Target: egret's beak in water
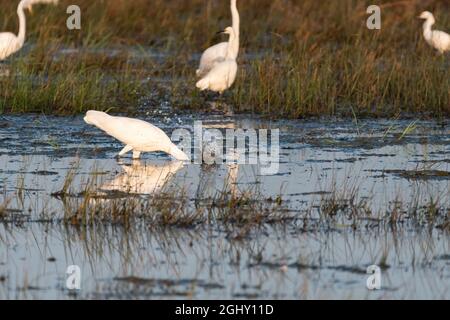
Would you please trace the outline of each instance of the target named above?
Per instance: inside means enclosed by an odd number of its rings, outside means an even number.
[[[27,8],[30,13],[30,14],[34,14],[33,13],[32,5],[30,3],[26,8],[26,10]]]
[[[219,31],[215,34],[218,35],[224,34],[225,31],[223,30],[221,31]]]

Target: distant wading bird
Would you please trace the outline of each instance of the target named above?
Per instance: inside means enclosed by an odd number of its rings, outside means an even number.
[[[433,30],[431,28],[435,23],[435,19],[432,13],[428,11],[423,11],[419,17],[420,19],[424,19],[426,20],[423,26],[423,34],[426,41],[429,45],[436,49],[443,55],[446,51],[450,51],[450,35],[445,32],[441,31]]]
[[[133,159],[138,159],[142,152],[156,152],[160,151],[169,154],[179,161],[188,161],[189,157],[173,143],[167,135],[162,130],[151,124],[141,120],[123,117],[117,117],[111,116],[103,112],[95,111],[88,111],[84,119],[86,123],[97,127],[126,145],[122,151],[118,155],[119,157],[133,150]]]
[[[223,61],[226,57],[228,52],[228,42],[222,42],[211,47],[204,51],[201,57],[199,67],[196,72],[197,76],[202,78],[214,67],[216,63]],[[233,47],[232,57],[236,60],[239,52],[240,23],[240,18],[239,13],[237,7],[237,0],[231,0],[232,27],[234,31],[235,39],[232,45]]]
[[[15,53],[19,51],[23,46],[25,41],[26,29],[26,17],[23,9],[27,9],[32,12],[32,5],[40,3],[52,3],[57,4],[58,0],[21,0],[19,4],[17,9],[17,13],[19,18],[19,31],[18,35],[8,32],[4,32],[0,33],[0,61],[5,59]]]
[[[234,31],[232,27],[227,27],[223,33],[228,34],[230,36],[227,49],[227,53],[225,57],[222,61],[216,63],[213,67],[202,79],[197,82],[196,87],[200,89],[201,91],[206,90],[210,90],[222,94],[226,90],[231,87],[234,82],[236,78],[238,66],[237,65],[235,51],[235,35]]]

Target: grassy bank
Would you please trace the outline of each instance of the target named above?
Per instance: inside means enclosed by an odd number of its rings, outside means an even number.
[[[239,63],[241,67],[237,82],[224,98],[238,112],[252,112],[278,117],[296,118],[323,115],[387,117],[400,114],[410,114],[432,117],[450,117],[450,56],[439,56],[422,40],[421,23],[416,17],[423,10],[433,11],[437,19],[436,29],[450,31],[450,4],[445,0],[432,0],[378,1],[382,8],[382,30],[366,29],[366,9],[371,1],[342,0],[338,1],[252,0],[238,1],[242,22],[242,48]],[[79,32],[66,30],[66,8],[72,1],[61,0],[58,6],[38,6],[32,16],[28,15],[28,41],[24,50],[8,62],[9,76],[0,77],[0,112],[39,112],[65,114],[79,113],[92,108],[104,110],[112,108],[119,111],[136,108],[140,97],[150,95],[157,97],[150,107],[156,107],[160,101],[168,100],[176,109],[207,109],[210,98],[195,90],[195,71],[200,51],[222,39],[215,37],[215,32],[231,23],[228,1],[200,0],[181,1],[169,0],[139,0],[77,1],[82,10],[82,28]],[[2,1],[1,31],[17,31],[16,1]],[[80,50],[67,55],[67,51],[74,49]]]

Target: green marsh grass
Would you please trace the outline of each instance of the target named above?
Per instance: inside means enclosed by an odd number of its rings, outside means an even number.
[[[366,25],[366,9],[372,2],[364,0],[319,1],[309,0],[246,0],[238,1],[242,22],[242,41],[239,61],[240,69],[238,79],[225,98],[236,112],[250,112],[274,117],[301,118],[310,116],[335,115],[350,117],[366,117],[417,116],[442,118],[450,115],[450,79],[449,56],[438,56],[422,39],[422,21],[416,17],[423,10],[433,11],[437,19],[436,29],[450,31],[450,3],[445,0],[431,0],[379,1],[382,11],[382,30],[367,30]],[[208,109],[208,101],[217,97],[199,93],[195,88],[195,71],[200,53],[210,45],[225,40],[214,36],[216,32],[231,23],[228,0],[192,0],[188,1],[162,0],[140,0],[76,1],[82,11],[82,29],[78,31],[67,30],[65,9],[72,3],[68,0],[62,0],[58,6],[39,6],[33,16],[28,16],[28,41],[23,51],[7,62],[13,75],[0,79],[0,112],[39,112],[65,114],[79,113],[91,108],[103,110],[126,111],[137,109],[139,98],[156,92],[161,101],[169,101],[175,109]],[[17,30],[16,1],[2,1],[1,30]],[[118,48],[126,52],[130,48],[142,54],[142,61],[136,65],[125,53],[121,58],[110,55],[107,50]],[[75,54],[62,63],[54,60],[60,49],[94,50],[95,54]],[[149,52],[161,54],[157,59]]]
[[[141,81],[132,68],[127,62],[115,65],[112,59],[101,59],[87,55],[64,57],[59,60],[43,56],[31,56],[13,60],[10,67],[13,71],[6,77],[0,77],[0,112],[20,113],[25,112],[35,112],[53,114],[81,113],[90,108],[103,109],[114,109],[121,111],[136,105],[139,98],[139,91],[141,87]]]

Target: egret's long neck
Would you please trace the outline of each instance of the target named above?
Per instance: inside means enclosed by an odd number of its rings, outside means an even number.
[[[424,37],[427,39],[431,38],[432,31],[432,27],[435,23],[435,19],[430,17],[425,22],[423,26],[423,29]]]
[[[19,4],[18,6],[17,13],[19,17],[19,28],[18,39],[20,44],[23,45],[24,41],[25,41],[26,29],[26,18],[23,7],[24,3],[24,0],[22,0]]]
[[[228,44],[227,51],[226,59],[236,59],[237,57],[235,53],[235,49],[234,47],[236,38],[234,30],[229,34],[229,40]]]
[[[235,56],[236,57],[238,56],[239,50],[239,46],[240,36],[239,38],[240,32],[240,18],[239,13],[237,7],[237,0],[231,0],[231,4],[232,22],[232,26],[234,30],[235,34],[235,40],[234,38],[233,48]]]

